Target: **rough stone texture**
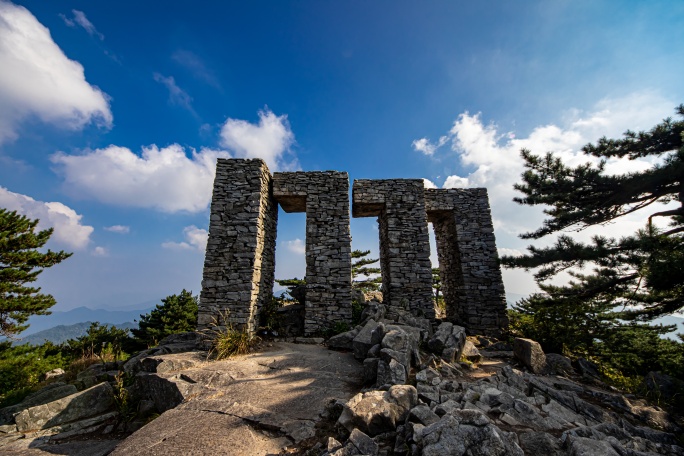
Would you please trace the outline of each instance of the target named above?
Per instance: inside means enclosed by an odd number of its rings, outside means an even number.
[[[28,408],[20,412],[15,418],[18,431],[25,432],[46,429],[64,424],[81,420],[110,412],[114,409],[113,389],[109,383],[102,383],[87,390],[70,395],[52,402]]]
[[[479,334],[499,336],[504,328],[508,325],[504,287],[499,264],[487,191],[483,187],[469,189],[425,189],[425,205],[428,221],[433,224],[437,248],[442,289],[446,305],[446,316],[448,320],[465,327],[469,334]]]
[[[330,402],[348,400],[360,388],[362,368],[351,354],[332,351],[316,345],[273,342],[271,347],[265,347],[262,351],[221,361],[202,363],[185,370],[160,374],[140,373],[140,376],[156,375],[170,381],[181,380],[194,385],[194,392],[186,396],[180,405],[165,412],[123,441],[113,452],[112,456],[159,455],[252,455],[279,454],[284,447],[311,436],[317,419]],[[192,362],[197,358],[197,352],[158,356],[165,361],[157,365],[163,366],[171,359],[177,366],[182,357]]]
[[[406,417],[409,411],[417,405],[418,397],[415,387],[408,385],[394,385],[387,391],[372,391],[365,393],[359,393],[346,403],[338,422],[350,432],[357,428],[369,435],[374,436],[387,431],[393,431]]]
[[[351,240],[349,224],[349,180],[347,172],[324,171],[326,172],[299,172],[273,173],[273,195],[285,212],[306,212],[306,293],[305,334],[312,334],[330,327],[339,322],[347,322],[351,320]]]
[[[201,329],[213,326],[214,318],[220,318],[221,313],[230,310],[230,323],[253,332],[257,328],[259,308],[271,298],[274,279],[277,213],[277,204],[271,195],[271,174],[262,159],[218,159],[212,199],[208,241],[205,259],[197,326]]]
[[[395,179],[391,180],[354,180],[352,195],[352,217],[378,217],[379,228],[383,302],[389,308],[403,308],[411,311],[414,315],[426,317],[431,320],[435,317],[431,285],[432,281],[427,218],[425,209],[424,184],[422,179]]]
[[[546,366],[546,357],[539,343],[530,339],[520,338],[516,338],[513,345],[515,357],[533,372],[537,374],[542,372]]]
[[[55,382],[27,396],[21,403],[0,409],[0,425],[8,424],[14,422],[14,416],[26,409],[55,401],[64,397],[72,395],[78,392],[77,388],[73,385],[60,382]]]

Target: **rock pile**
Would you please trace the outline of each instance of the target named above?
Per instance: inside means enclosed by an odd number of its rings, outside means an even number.
[[[513,455],[618,455],[622,456],[669,455],[684,455],[684,449],[675,434],[682,433],[663,410],[600,387],[571,380],[570,376],[581,379],[586,362],[578,364],[578,376],[567,358],[553,354],[546,356],[536,342],[526,339],[516,339],[512,347],[487,341],[491,354],[513,356],[524,372],[508,364],[492,376],[477,379],[465,374],[457,362],[472,343],[465,339],[463,328],[443,322],[432,336],[420,339],[439,356],[439,362],[419,362],[431,355],[417,352],[415,345],[408,344],[411,332],[401,327],[389,330],[392,325],[381,319],[379,323],[370,319],[355,336],[353,342],[364,342],[363,349],[354,354],[362,354],[370,344],[364,363],[389,366],[389,376],[380,376],[383,369],[379,368],[375,385],[378,389],[359,393],[344,405],[337,425],[350,434],[347,440],[329,439],[325,456],[370,455],[480,455],[484,456]],[[407,367],[409,359],[414,361],[411,366],[418,366],[414,386],[400,383],[410,375],[402,367]],[[396,350],[385,348],[394,340],[400,341]],[[397,331],[404,331],[405,337],[398,337]]]

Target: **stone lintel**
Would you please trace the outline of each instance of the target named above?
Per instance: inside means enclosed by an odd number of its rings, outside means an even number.
[[[427,221],[424,198],[424,181],[420,179],[389,179],[387,180],[355,180],[352,192],[352,213],[354,217],[378,216],[380,248],[380,259],[382,274],[383,301],[392,307],[405,307],[415,314],[434,319],[434,308],[432,300],[432,279]]]
[[[273,195],[286,212],[306,212],[306,288],[305,333],[312,334],[332,327],[336,322],[351,322],[351,237],[349,229],[349,180],[347,172],[322,171],[318,172],[293,172],[273,173]]]
[[[471,333],[499,336],[508,324],[504,288],[499,264],[487,191],[484,187],[467,189],[425,189],[425,205],[428,219],[433,225],[437,246],[443,295],[446,303],[447,319],[465,327]]]

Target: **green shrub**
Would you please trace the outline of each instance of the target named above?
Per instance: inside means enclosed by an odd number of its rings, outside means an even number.
[[[149,347],[157,345],[162,339],[172,334],[180,333],[195,330],[197,325],[198,303],[198,298],[190,292],[183,290],[179,295],[172,295],[162,299],[162,304],[157,304],[155,308],[148,314],[141,315],[139,323],[139,328],[130,330],[134,336],[140,343]]]

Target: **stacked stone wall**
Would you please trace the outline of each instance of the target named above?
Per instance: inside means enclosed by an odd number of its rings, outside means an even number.
[[[425,189],[425,202],[428,219],[433,224],[437,245],[443,294],[447,310],[447,319],[467,328],[470,333],[500,336],[501,330],[508,325],[504,287],[500,270],[487,192],[483,187],[474,189]]]
[[[354,180],[352,194],[352,213],[354,217],[379,217],[380,257],[382,280],[383,302],[391,307],[404,307],[418,315],[430,319],[435,317],[431,286],[432,282],[428,229],[424,196],[424,184],[422,179],[394,179],[390,180]]]
[[[273,173],[273,195],[285,212],[306,212],[306,305],[304,330],[306,334],[312,334],[331,327],[336,323],[350,322],[352,314],[351,307],[351,239],[349,225],[349,180],[347,172],[324,171],[326,172],[301,172]]]
[[[198,317],[198,329],[212,327],[215,321],[224,324],[221,319],[228,311],[231,324],[252,332],[257,328],[259,309],[271,299],[274,278],[276,229],[278,212],[276,202],[272,196],[270,171],[261,159],[218,159],[212,199],[208,241],[205,259]]]

